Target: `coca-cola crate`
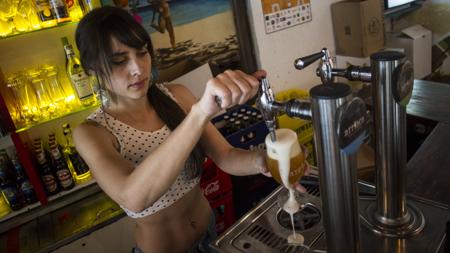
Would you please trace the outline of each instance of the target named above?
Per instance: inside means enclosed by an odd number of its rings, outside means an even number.
[[[226,193],[223,195],[218,197],[217,199],[210,201],[210,205],[215,215],[216,223],[215,228],[218,235],[225,231],[228,228],[235,222],[235,214],[232,195],[231,193]]]
[[[207,159],[207,161],[203,165],[203,173],[200,182],[200,186],[204,195],[208,200],[212,200],[219,196],[225,194],[223,193],[231,192],[232,188],[231,180],[230,176],[221,170],[211,159]]]
[[[257,149],[265,149],[265,137],[269,132],[265,123],[260,115],[260,113],[257,109],[252,107],[248,105],[242,105],[238,107],[225,113],[215,117],[212,122],[232,146],[240,148],[252,150]],[[250,112],[252,114],[256,114],[256,116],[251,116],[251,119],[247,123],[243,124],[238,128],[230,126],[230,118],[234,117],[233,114],[239,115],[242,110],[246,110],[245,111],[244,115],[248,115],[247,112]]]

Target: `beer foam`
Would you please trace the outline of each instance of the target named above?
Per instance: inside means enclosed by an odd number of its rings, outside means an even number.
[[[300,153],[301,151],[300,145],[298,144],[297,135],[293,130],[289,129],[276,129],[275,132],[276,137],[276,141],[274,143],[271,139],[270,134],[266,136],[265,143],[266,141],[267,154],[269,158],[273,159],[278,161],[278,168],[280,173],[280,177],[285,187],[292,190],[292,186],[289,182],[290,162],[290,158],[294,157]]]
[[[281,150],[290,150],[290,158],[294,157],[300,153],[301,149],[300,145],[293,145],[298,142],[297,135],[293,130],[287,129],[276,129],[275,136],[276,134],[276,141],[273,143],[270,137],[270,134],[266,136],[266,141],[265,139],[267,151],[268,156],[272,159],[277,160],[283,151]]]
[[[287,239],[288,240],[288,244],[298,245],[302,246],[304,243],[304,236],[300,234],[294,234],[296,233],[289,235]]]
[[[293,189],[289,189],[289,196],[288,200],[284,203],[283,208],[283,210],[292,215],[299,211],[300,209],[300,205],[295,198],[295,194]]]

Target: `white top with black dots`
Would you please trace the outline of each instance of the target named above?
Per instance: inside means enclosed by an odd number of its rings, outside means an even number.
[[[125,159],[133,163],[135,167],[150,153],[164,141],[172,131],[165,125],[160,129],[150,132],[142,131],[134,128],[120,121],[99,108],[99,109],[87,117],[88,120],[94,121],[105,127],[107,129],[116,137],[120,145],[120,153],[123,157]],[[185,169],[184,168],[167,192],[162,196],[152,205],[147,208],[143,211],[138,213],[132,211],[122,206],[121,207],[126,213],[129,216],[133,218],[141,218],[155,213],[169,206],[174,203],[192,189],[199,183],[200,177],[189,179]],[[157,84],[159,88],[175,100],[173,96],[163,84]]]

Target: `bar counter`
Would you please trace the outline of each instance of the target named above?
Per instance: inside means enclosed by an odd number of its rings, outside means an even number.
[[[438,123],[431,133],[408,162],[406,173],[407,177],[406,189],[407,193],[443,204],[448,208],[450,207],[450,196],[449,192],[450,178],[450,84],[441,83],[419,80],[415,80],[412,97],[408,105],[407,110],[408,114],[431,120],[437,121]]]

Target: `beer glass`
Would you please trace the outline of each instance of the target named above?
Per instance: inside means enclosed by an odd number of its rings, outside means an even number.
[[[290,191],[283,191],[287,194],[280,194],[278,201],[281,208],[284,204],[288,199],[289,192],[294,193],[296,198],[299,195],[295,193],[293,185],[303,176],[306,168],[305,163],[306,154],[304,153],[298,141],[297,134],[292,129],[275,129],[276,140],[272,141],[270,134],[267,135],[265,141],[267,152],[267,166],[273,178],[279,183],[285,186]]]

